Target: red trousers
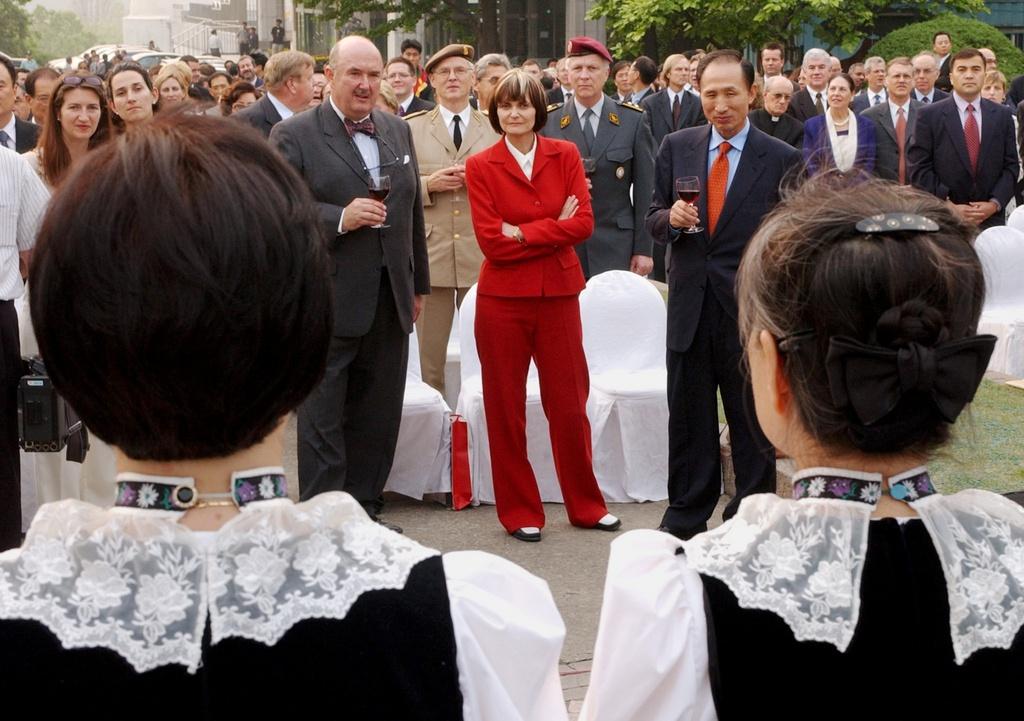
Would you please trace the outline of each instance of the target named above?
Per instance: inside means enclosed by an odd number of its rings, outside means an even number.
[[[549,424],[555,469],[571,524],[590,528],[608,512],[593,471],[590,425],[585,411],[589,390],[589,375],[582,345],[582,330],[577,296],[535,297],[505,297],[478,295],[474,330],[481,364],[483,392],[498,520],[510,532],[526,526],[544,527],[544,512],[535,476],[527,455],[526,428],[526,383],[531,357],[537,366],[543,408]]]

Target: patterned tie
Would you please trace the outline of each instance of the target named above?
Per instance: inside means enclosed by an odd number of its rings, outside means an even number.
[[[10,144],[11,138],[4,130],[0,130],[0,147],[3,147],[11,149],[15,149],[11,143]]]
[[[928,96],[924,96],[921,98],[921,102],[925,103],[929,103],[931,102]]]
[[[879,94],[875,94],[874,99],[873,105],[877,105],[881,103],[881,95]]]
[[[901,106],[897,111],[896,134],[899,157],[899,184],[906,184],[906,166],[905,147],[906,119],[904,114],[904,110]]]
[[[719,153],[712,166],[709,176],[707,194],[708,217],[709,235],[713,235],[726,198],[728,184],[729,166],[728,153],[731,149],[730,143],[722,141],[718,149]]]
[[[817,92],[815,106],[816,110],[816,114],[821,115],[819,114],[824,114],[824,106],[822,100],[822,94]]]
[[[964,125],[964,135],[970,163],[972,175],[976,175],[979,151],[980,147],[980,139],[979,128],[975,117],[973,104],[967,104],[967,115]]]
[[[398,113],[399,117],[404,117],[406,113],[405,107],[401,105],[399,105],[398,109]]]
[[[594,142],[595,136],[590,119],[595,116],[593,110],[589,108],[583,113],[583,132],[589,154]]]
[[[678,129],[681,112],[681,105],[680,96],[678,93],[673,101],[672,110],[673,129]]]
[[[461,117],[456,114],[453,118],[454,129],[453,127],[453,142],[457,150],[461,148],[462,140],[462,133],[460,127]]]
[[[350,137],[353,137],[357,133],[362,133],[372,137],[376,135],[374,122],[369,118],[356,122],[346,118],[344,122]]]

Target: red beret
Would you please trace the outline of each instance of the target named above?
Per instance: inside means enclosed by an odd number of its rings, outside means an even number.
[[[584,36],[578,36],[568,40],[566,55],[570,57],[581,56],[591,54],[595,54],[605,59],[611,64],[613,61],[611,54],[603,44],[594,39]]]

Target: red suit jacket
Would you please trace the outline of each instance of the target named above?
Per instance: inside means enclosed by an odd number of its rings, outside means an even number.
[[[577,295],[586,285],[574,246],[587,239],[593,232],[594,219],[579,152],[573,143],[538,136],[531,181],[527,179],[506,145],[504,137],[492,146],[467,160],[467,186],[476,238],[485,257],[478,280],[478,294],[507,297],[531,297]],[[568,195],[575,195],[580,203],[573,219],[556,220]],[[525,239],[524,245],[504,235],[501,230],[503,221],[519,227]]]

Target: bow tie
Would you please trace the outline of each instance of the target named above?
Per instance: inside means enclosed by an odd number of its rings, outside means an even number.
[[[353,137],[355,133],[362,133],[372,137],[376,136],[375,126],[373,121],[369,117],[361,121],[355,122],[347,118],[343,121],[350,137]]]

